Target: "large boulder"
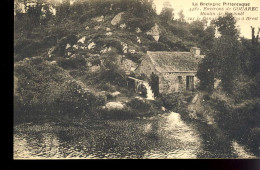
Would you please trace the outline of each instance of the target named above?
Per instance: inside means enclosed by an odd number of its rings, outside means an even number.
[[[109,102],[104,106],[109,110],[120,110],[124,109],[125,106],[120,102]]]
[[[156,41],[158,42],[160,36],[160,32],[158,24],[155,24],[155,26],[153,26],[150,30],[146,32],[147,35],[151,35],[155,40]]]
[[[122,12],[118,13],[111,21],[111,24],[114,26],[118,24],[119,24],[122,19],[122,14],[123,16],[124,12]]]

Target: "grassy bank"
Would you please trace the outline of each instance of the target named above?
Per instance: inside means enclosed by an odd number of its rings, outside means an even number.
[[[244,100],[238,103],[234,101],[231,97],[221,92],[221,90],[215,90],[211,95],[205,92],[201,92],[197,93],[197,97],[193,99],[191,103],[186,107],[187,110],[183,112],[182,117],[185,121],[190,122],[196,123],[199,132],[205,132],[205,128],[212,132],[212,134],[201,134],[206,141],[212,141],[212,146],[209,147],[215,146],[214,143],[218,144],[218,141],[237,141],[248,148],[250,152],[254,153],[255,155],[259,157],[260,131],[260,116],[258,111],[259,109],[259,99]],[[227,143],[222,146],[228,145]],[[204,145],[207,146],[208,144]]]

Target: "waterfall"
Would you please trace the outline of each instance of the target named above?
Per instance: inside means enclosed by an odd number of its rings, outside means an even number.
[[[143,82],[143,84],[145,87],[147,91],[147,98],[146,99],[150,100],[154,100],[154,95],[152,91],[151,87],[147,82]]]

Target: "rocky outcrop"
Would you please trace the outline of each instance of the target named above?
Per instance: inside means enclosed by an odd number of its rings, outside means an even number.
[[[77,43],[81,43],[84,44],[86,39],[86,36],[84,36],[78,40]]]
[[[158,41],[160,37],[160,32],[158,24],[155,24],[155,26],[153,26],[150,30],[146,32],[147,35],[151,35],[155,40],[155,41],[159,42]]]
[[[96,44],[93,42],[91,42],[88,46],[89,51],[90,50],[94,48],[95,48]]]
[[[122,12],[118,13],[111,21],[111,24],[114,26],[118,24],[119,24],[122,19],[122,14],[123,16],[124,12]]]

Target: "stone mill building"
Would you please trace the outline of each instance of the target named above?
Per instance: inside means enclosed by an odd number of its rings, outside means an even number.
[[[182,52],[176,51],[178,52],[158,51],[147,51],[147,54],[143,58],[140,64],[135,71],[136,76],[141,76],[145,75],[147,77],[151,77],[152,74],[155,74],[158,78],[159,93],[170,93],[175,92],[192,91],[196,88],[196,84],[198,83],[197,75],[198,65],[200,61],[204,56],[200,54],[200,49],[196,47],[192,47],[189,52]]]

